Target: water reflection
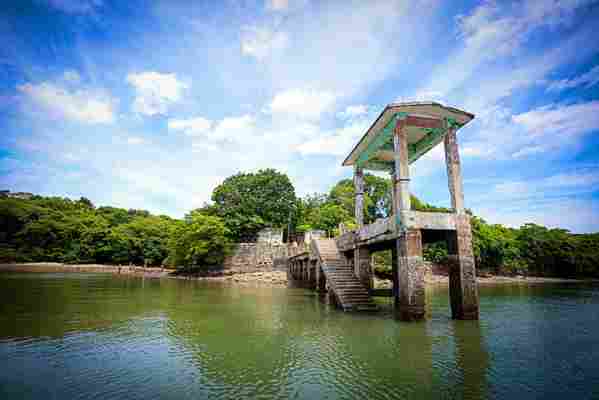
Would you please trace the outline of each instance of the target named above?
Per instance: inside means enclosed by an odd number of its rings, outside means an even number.
[[[453,392],[458,393],[460,398],[470,399],[475,400],[480,399],[484,399],[488,397],[487,374],[489,363],[489,355],[485,347],[483,340],[483,336],[479,321],[452,321],[453,329],[453,333],[456,349],[456,362],[461,378],[458,385],[455,386]]]
[[[222,287],[192,281],[154,280],[84,274],[64,276],[56,275],[0,277],[0,399],[53,397],[146,398],[332,398],[402,399],[461,398],[469,399],[535,397],[550,393],[575,393],[578,398],[592,398],[588,385],[598,376],[599,355],[588,350],[598,343],[593,333],[599,325],[599,317],[592,312],[599,303],[598,291],[590,289],[581,295],[559,289],[490,289],[481,291],[481,321],[451,321],[446,288],[427,293],[429,320],[415,324],[395,321],[391,314],[363,315],[343,313],[325,304],[313,293],[300,289]]]

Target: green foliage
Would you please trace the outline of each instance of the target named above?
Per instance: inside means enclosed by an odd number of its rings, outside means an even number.
[[[53,197],[34,196],[31,200],[8,198],[0,199],[0,222],[5,229],[1,233],[0,259],[4,262],[18,262],[51,261],[73,263],[91,262],[104,263],[128,263],[152,265],[160,265],[168,254],[168,238],[172,231],[174,221],[167,217],[157,217],[144,210],[127,210],[110,207],[95,208],[91,202],[85,198],[75,201]]]
[[[379,279],[386,280],[393,280],[393,275],[391,267],[388,265],[377,265],[373,268],[373,272],[375,276]]]
[[[392,206],[391,197],[391,180],[366,173],[364,176],[364,219],[365,223],[371,223],[380,218],[384,218],[390,215]],[[333,203],[343,208],[349,215],[353,216],[355,211],[355,193],[354,184],[351,179],[345,179],[338,182],[331,190],[328,196],[328,201]]]
[[[392,250],[385,250],[373,253],[373,272],[375,276],[379,279],[388,280],[392,280]]]
[[[295,207],[296,201],[295,190],[287,176],[272,169],[267,169],[252,173],[240,173],[227,178],[224,182],[215,188],[212,195],[214,205],[205,207],[203,214],[212,215],[217,215],[223,219],[233,239],[240,240],[247,238],[253,238],[260,229],[266,226],[281,228],[287,226],[290,217]]]
[[[517,240],[517,230],[505,227],[501,225],[490,225],[480,218],[472,216],[471,220],[473,236],[473,248],[476,261],[478,268],[484,270],[489,270],[498,273],[504,270],[512,272],[524,272],[525,264],[521,262],[519,244]]]
[[[316,229],[335,235],[341,222],[351,229],[355,227],[354,210],[355,199],[353,182],[348,179],[340,180],[328,194],[314,194],[296,200],[294,188],[287,176],[272,169],[251,173],[241,173],[228,178],[213,191],[212,198],[214,203],[188,213],[183,221],[163,216],[155,216],[144,210],[96,207],[86,197],[75,200],[53,197],[34,196],[29,200],[6,197],[0,199],[0,262],[27,262],[38,261],[120,263],[159,265],[169,264],[184,267],[212,267],[221,263],[232,242],[255,237],[257,231],[266,226],[285,227],[290,223],[298,233]],[[488,224],[480,218],[472,216],[473,249],[478,268],[492,272],[571,277],[599,277],[599,233],[578,235],[561,229],[551,229],[533,224],[527,224],[518,229]],[[365,173],[365,223],[391,215],[391,181]],[[443,242],[424,245],[424,259],[442,264],[447,256],[447,246]],[[375,256],[375,273],[381,276],[390,274],[391,252],[377,252]],[[435,207],[411,196],[412,209],[422,211],[447,212],[447,208]]]
[[[200,213],[193,213],[186,222],[178,223],[169,241],[169,260],[170,264],[179,268],[210,268],[222,264],[224,257],[230,252],[230,242],[228,238],[229,233],[224,223],[219,217],[204,215]]]
[[[305,224],[303,228],[307,228],[326,231],[330,234],[338,227],[340,223],[351,223],[352,219],[345,209],[339,205],[327,202],[318,207],[311,209],[305,218]]]
[[[443,241],[427,244],[423,247],[423,258],[427,261],[432,262],[438,264],[442,264],[446,262],[448,255],[448,251],[446,242]]]

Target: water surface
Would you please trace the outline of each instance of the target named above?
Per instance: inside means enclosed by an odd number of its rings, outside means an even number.
[[[392,320],[388,299],[381,299],[382,313],[375,315],[359,315],[340,312],[321,302],[312,292],[300,289],[229,287],[193,281],[123,277],[99,274],[0,274],[0,399],[200,399],[204,398],[251,399],[295,398],[362,399],[454,398],[479,399],[599,399],[599,288],[581,285],[498,286],[481,288],[481,321],[451,321],[446,289],[427,290],[429,320],[421,323],[405,323]]]

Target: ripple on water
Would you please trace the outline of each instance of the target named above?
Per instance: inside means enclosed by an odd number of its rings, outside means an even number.
[[[83,274],[79,275],[11,277],[0,281],[0,395],[1,399],[50,397],[91,399],[206,398],[252,399],[293,398],[301,399],[492,398],[550,397],[554,394],[592,399],[591,383],[598,381],[599,355],[589,350],[598,345],[595,334],[599,326],[597,290],[586,288],[580,293],[569,288],[543,289],[481,289],[481,322],[450,321],[447,290],[428,294],[430,318],[427,322],[410,324],[393,321],[389,310],[374,316],[346,314],[330,308],[308,291],[217,287],[194,282],[167,280],[147,280]]]

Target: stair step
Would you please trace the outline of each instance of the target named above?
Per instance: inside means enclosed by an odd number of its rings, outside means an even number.
[[[355,275],[353,266],[349,265],[344,257],[339,252],[337,248],[336,241],[332,239],[316,239],[316,242],[312,244],[318,253],[317,255],[321,262],[321,268],[332,290],[335,294],[339,301],[341,308],[348,311],[377,311],[377,306],[373,302],[367,290],[359,279]]]

